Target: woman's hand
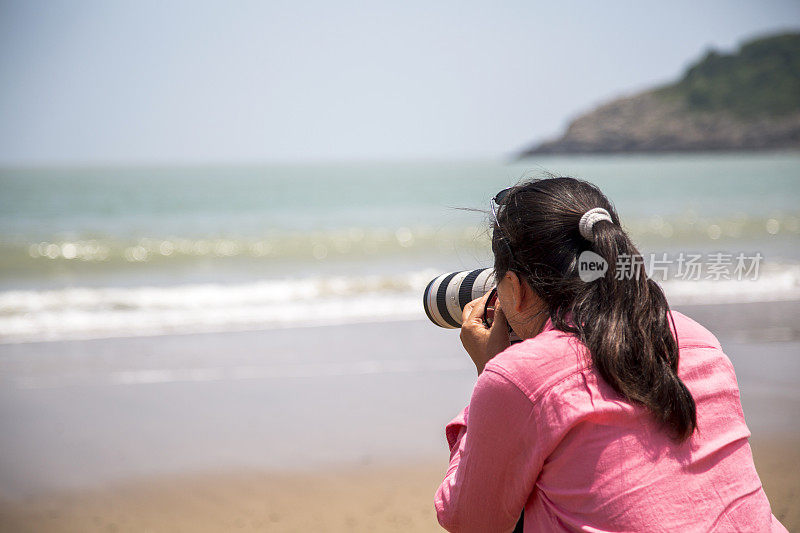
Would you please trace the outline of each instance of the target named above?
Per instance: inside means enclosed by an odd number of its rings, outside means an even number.
[[[476,366],[479,375],[481,374],[486,364],[496,355],[510,346],[509,333],[509,327],[504,314],[498,303],[491,328],[487,328],[483,322],[483,316],[485,309],[485,305],[490,293],[488,293],[482,297],[470,302],[465,306],[462,317],[462,326],[460,336],[461,342]]]

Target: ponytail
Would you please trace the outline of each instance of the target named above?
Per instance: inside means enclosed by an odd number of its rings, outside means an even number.
[[[521,275],[548,307],[555,328],[577,334],[588,348],[594,366],[605,381],[617,392],[630,401],[644,405],[678,442],[690,438],[696,427],[696,406],[691,394],[678,376],[679,352],[667,300],[659,285],[647,277],[641,255],[620,224],[619,218],[607,198],[591,183],[570,178],[552,178],[526,182],[513,189],[499,210],[492,240],[495,253],[495,270],[499,277],[510,269]],[[608,268],[603,277],[586,283],[579,278],[578,256],[585,251],[595,252],[607,262]],[[496,242],[504,236],[511,245],[503,247]]]
[[[696,412],[694,400],[685,385],[678,377],[679,352],[676,339],[672,333],[668,303],[660,285],[647,277],[641,256],[622,228],[617,224],[607,221],[602,221],[593,227],[594,239],[590,249],[608,261],[609,268],[603,277],[593,282],[584,283],[570,309],[573,324],[591,353],[594,365],[607,383],[629,400],[643,404],[668,428],[677,440],[683,441],[692,434],[696,426]]]

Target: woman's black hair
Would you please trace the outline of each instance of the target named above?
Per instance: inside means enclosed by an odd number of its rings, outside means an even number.
[[[492,237],[496,276],[499,280],[509,271],[516,272],[545,303],[554,327],[559,330],[576,334],[589,350],[593,365],[607,383],[628,400],[645,405],[679,442],[689,439],[696,427],[696,406],[690,392],[678,376],[679,352],[667,300],[659,285],[647,277],[641,255],[622,227],[614,207],[597,187],[585,181],[566,177],[553,177],[522,182],[512,189],[499,207]],[[599,255],[608,263],[608,270],[596,281],[584,282],[579,278],[578,257],[587,249]],[[592,242],[580,235],[579,222],[585,212],[598,207],[606,209],[614,222],[601,220],[592,226]],[[618,271],[617,265],[625,265],[625,270]]]

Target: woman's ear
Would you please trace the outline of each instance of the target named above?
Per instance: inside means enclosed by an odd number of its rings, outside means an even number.
[[[506,278],[508,279],[511,291],[512,302],[512,308],[514,312],[518,313],[524,309],[525,305],[525,292],[526,288],[523,284],[522,280],[512,271],[508,271],[506,274]]]
[[[512,310],[518,313],[534,305],[538,307],[541,303],[538,297],[528,284],[515,273],[512,271],[506,272],[506,278],[508,278],[511,291],[512,302]]]

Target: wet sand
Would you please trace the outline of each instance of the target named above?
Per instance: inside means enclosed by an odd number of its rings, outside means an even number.
[[[0,345],[0,531],[437,531],[432,498],[448,462],[442,427],[467,401],[476,374],[458,345],[457,335],[419,321],[240,333],[10,345]],[[800,374],[800,302],[716,306],[689,306],[681,310],[716,332],[736,369],[757,467],[774,512],[789,530],[800,530],[800,428],[797,424],[800,400],[796,384]]]

